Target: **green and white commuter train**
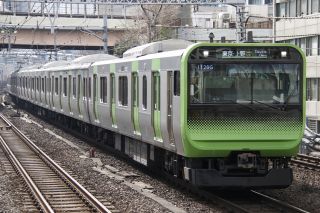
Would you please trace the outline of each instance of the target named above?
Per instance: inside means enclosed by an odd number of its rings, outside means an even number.
[[[246,43],[194,43],[178,40],[169,40],[147,44],[127,51],[122,58],[106,55],[94,55],[78,58],[71,62],[61,61],[25,68],[12,74],[8,89],[14,100],[22,106],[31,108],[41,115],[57,121],[94,139],[101,145],[110,146],[147,166],[158,167],[177,177],[199,186],[212,187],[285,187],[290,185],[293,179],[292,170],[288,165],[290,158],[296,156],[305,126],[305,109],[306,83],[305,56],[299,48],[290,44]]]

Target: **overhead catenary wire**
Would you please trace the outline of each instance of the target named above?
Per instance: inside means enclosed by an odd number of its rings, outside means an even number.
[[[270,16],[263,16],[251,15],[247,17],[255,18],[270,19],[282,19],[287,20],[302,19],[320,19],[320,16],[319,15],[315,16],[305,16],[291,17],[281,16],[283,17],[279,16],[281,17],[276,16],[278,17]]]

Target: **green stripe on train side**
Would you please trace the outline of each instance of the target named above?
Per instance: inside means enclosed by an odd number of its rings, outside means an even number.
[[[116,107],[115,102],[116,102],[115,98],[116,92],[115,94],[116,85],[115,74],[116,68],[115,64],[110,64],[110,83],[112,79],[111,77],[113,74],[114,79],[113,84],[113,90],[112,88],[113,96],[112,94],[113,98],[111,101],[111,112],[112,124],[115,128],[116,124]]]
[[[131,63],[132,68],[132,72],[138,72],[139,65],[139,61],[132,61],[132,65]]]
[[[181,117],[181,135],[184,152],[184,156],[189,157],[225,157],[229,155],[231,150],[249,150],[260,151],[261,156],[291,156],[297,154],[298,147],[304,131],[306,116],[305,117],[306,105],[305,99],[306,95],[306,58],[302,50],[294,45],[288,44],[255,44],[251,43],[239,44],[225,44],[203,43],[197,43],[187,48],[182,57],[181,62],[181,96],[180,94],[181,102],[181,109],[180,113]],[[229,47],[238,46],[261,47],[270,47],[275,46],[290,47],[296,49],[300,54],[302,58],[303,68],[302,66],[303,76],[302,109],[302,120],[297,128],[297,132],[294,140],[292,136],[288,135],[292,140],[272,140],[262,136],[256,140],[251,140],[243,136],[246,129],[246,127],[251,124],[242,122],[238,123],[239,133],[231,140],[215,141],[214,138],[210,141],[207,135],[192,135],[188,129],[187,118],[188,105],[187,101],[188,79],[188,58],[193,50],[202,46],[212,46]],[[282,125],[285,129],[289,124],[283,121],[282,123],[278,121],[277,125]],[[263,126],[263,123],[257,123],[257,125]],[[218,127],[216,126],[212,126],[211,129]],[[218,126],[219,128],[223,129],[223,126]],[[276,131],[272,134],[277,135]],[[290,132],[289,126],[287,132]],[[229,134],[224,136],[229,137]]]
[[[98,71],[97,73],[98,68],[99,67],[95,66],[93,68],[93,79],[94,81],[94,76],[96,76],[95,82],[96,84],[96,89],[95,87],[96,93],[94,99],[94,104],[93,108],[94,112],[95,120],[99,120],[100,116],[99,117],[98,103],[99,99],[101,96],[99,88],[99,84],[100,82],[98,76]]]
[[[139,83],[138,72],[139,62],[137,61],[133,61],[131,65],[133,67],[131,68],[132,74],[132,84],[135,80],[135,86],[133,83],[132,87],[132,91],[134,91],[137,93],[132,95],[136,97],[132,97],[132,121],[134,128],[135,134],[140,135],[141,133],[139,121]],[[133,102],[134,98],[136,101],[136,103]],[[134,79],[135,78],[137,79]],[[134,87],[136,88],[133,88]]]

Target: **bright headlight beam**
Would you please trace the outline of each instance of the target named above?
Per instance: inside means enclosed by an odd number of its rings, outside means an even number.
[[[281,56],[282,58],[286,58],[287,56],[287,51],[281,51]]]
[[[209,56],[209,51],[208,50],[204,50],[203,53],[203,55],[205,58]]]

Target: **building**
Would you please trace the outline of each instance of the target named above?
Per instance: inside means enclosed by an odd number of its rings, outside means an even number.
[[[191,7],[190,19],[191,21],[184,26],[178,29],[177,38],[196,41],[207,41],[209,33],[213,33],[215,36],[214,41],[220,41],[222,37],[225,37],[226,42],[233,42],[238,41],[239,27],[239,13],[237,13],[236,7],[231,5],[225,4],[227,5],[221,5],[217,7],[201,6],[197,6]],[[246,23],[246,18],[250,16],[263,16],[267,17],[272,16],[272,0],[243,0],[244,12],[242,21],[245,25],[246,31],[252,31],[256,41],[265,42],[272,42],[272,22],[268,19],[249,18]]]
[[[316,132],[320,133],[320,17],[319,19],[320,11],[320,0],[277,0],[276,5],[278,17],[284,17],[276,22],[276,41],[290,43],[297,45],[305,52],[307,59],[307,124],[309,128]],[[291,17],[299,17],[299,19],[285,19]]]

